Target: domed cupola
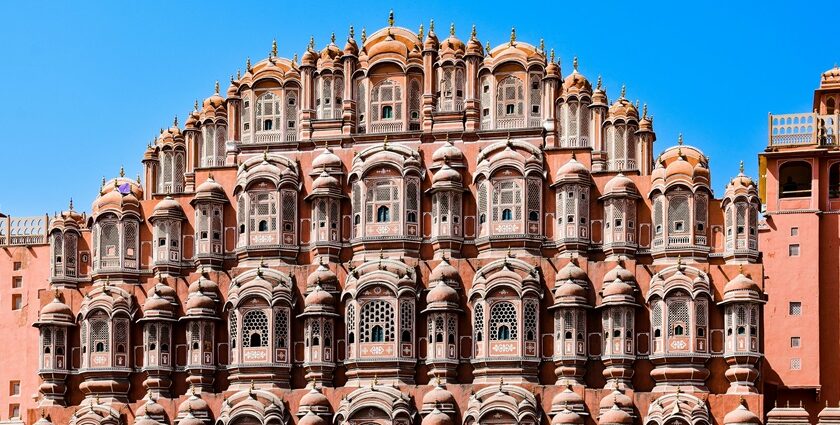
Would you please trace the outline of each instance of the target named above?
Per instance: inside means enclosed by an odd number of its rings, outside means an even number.
[[[579,96],[584,94],[591,95],[592,93],[592,86],[586,77],[578,72],[578,60],[576,56],[573,60],[573,72],[566,77],[563,82],[563,95],[566,96],[574,94]]]
[[[729,367],[725,375],[730,382],[730,386],[727,392],[731,394],[746,394],[758,392],[755,383],[759,375],[758,362],[762,356],[760,350],[761,318],[761,310],[766,302],[764,293],[759,285],[744,274],[743,265],[739,265],[738,274],[724,286],[723,299],[717,304],[723,309],[725,326],[724,332],[724,356]]]
[[[82,280],[78,268],[78,254],[79,242],[82,237],[81,231],[86,225],[87,218],[85,214],[75,212],[71,198],[68,209],[50,219],[47,231],[50,248],[50,285],[55,288],[65,287],[70,288],[76,287]]]
[[[571,159],[557,170],[555,182],[551,186],[555,191],[556,212],[555,233],[555,242],[561,256],[572,256],[576,253],[585,254],[588,250],[588,245],[590,241],[590,225],[589,216],[592,179],[588,169],[576,159],[576,155],[573,152]]]
[[[478,57],[479,59],[483,58],[484,54],[484,50],[480,42],[477,37],[476,25],[473,24],[470,38],[468,42],[467,41],[465,56],[471,56]]]
[[[439,48],[439,55],[442,60],[449,59],[461,59],[464,55],[466,46],[462,41],[455,36],[455,26],[453,22],[450,26],[449,37],[441,42]]]
[[[350,26],[346,44],[344,48],[343,53],[345,57],[354,57],[358,56],[359,52],[359,48],[355,40],[355,35],[353,26]]]
[[[315,157],[311,165],[312,172],[311,175],[325,171],[330,174],[336,174],[343,173],[343,164],[341,158],[333,152],[333,151],[329,146],[325,146],[323,151]]]
[[[821,74],[820,89],[833,88],[837,87],[840,88],[840,66],[836,65],[828,70]]]
[[[225,99],[220,94],[220,86],[217,80],[215,84],[215,89],[214,94],[204,100],[202,104],[202,108],[200,114],[200,120],[203,121],[207,119],[211,119],[220,118],[227,119],[227,112]]]
[[[630,388],[634,370],[636,336],[635,331],[635,309],[640,306],[636,301],[637,293],[639,292],[635,277],[619,263],[614,269],[605,274],[602,288],[600,292],[601,300],[597,307],[600,310],[604,337],[602,359],[606,367],[602,373],[608,382],[605,388],[619,389]]]
[[[607,96],[606,92],[602,86],[602,79],[600,75],[599,75],[597,80],[596,87],[593,92],[592,97],[592,105],[602,106],[606,108],[607,104]]]
[[[139,218],[142,214],[139,200],[143,198],[143,190],[139,182],[125,177],[125,174],[121,167],[120,177],[109,180],[104,182],[100,192],[100,196],[95,199],[92,209],[94,220],[99,216],[107,212],[112,212],[120,216],[124,214],[132,214]]]
[[[212,412],[207,402],[203,400],[197,392],[195,387],[191,387],[189,396],[179,405],[176,420],[177,425],[183,425],[188,422],[191,425],[206,425],[210,423],[212,419]]]
[[[437,169],[448,163],[451,167],[456,168],[464,167],[464,153],[452,143],[452,142],[447,135],[446,142],[433,152],[431,169]]]
[[[38,313],[38,320],[32,325],[36,327],[55,325],[56,326],[75,326],[75,316],[71,308],[66,304],[61,301],[59,291],[56,291],[55,296],[52,301],[46,304]]]
[[[435,33],[434,28],[434,20],[430,20],[429,30],[426,39],[424,42],[424,50],[430,50],[437,51],[439,48],[439,42],[438,38]]]
[[[577,266],[574,261],[570,261],[556,274],[553,295],[553,303],[548,309],[553,312],[555,333],[554,338],[554,353],[555,373],[558,377],[556,385],[584,385],[583,377],[587,360],[587,312],[591,307],[588,280],[585,272]]]
[[[43,398],[42,404],[64,405],[67,391],[66,379],[69,374],[68,359],[68,335],[71,327],[75,326],[75,317],[71,308],[60,300],[60,293],[57,289],[53,300],[40,309],[37,321],[32,325],[38,329],[40,338],[39,350],[38,373],[42,381],[38,389]]]
[[[222,185],[220,184],[211,175],[196,188],[194,197],[190,202],[194,205],[197,203],[205,202],[225,203],[229,201]]]
[[[559,413],[566,411],[576,412],[577,413],[586,415],[585,409],[586,409],[583,397],[572,389],[572,385],[566,385],[564,390],[556,394],[552,399],[550,414],[555,416]]]
[[[463,241],[462,207],[463,194],[466,190],[463,183],[463,178],[460,170],[465,167],[463,152],[452,143],[447,134],[447,139],[443,145],[436,149],[432,156],[432,164],[430,168],[434,173],[432,179],[432,187],[425,192],[432,195],[432,240],[436,258],[441,258],[446,255],[458,255]]]
[[[137,409],[135,412],[135,425],[162,425],[168,423],[166,420],[166,410],[162,405],[158,403],[151,391],[146,394],[145,401]]]
[[[326,385],[331,381],[335,365],[334,354],[335,346],[334,337],[335,323],[339,315],[337,314],[335,293],[338,289],[338,280],[336,276],[324,261],[322,255],[319,266],[307,277],[306,294],[304,301],[304,312],[297,317],[304,320],[304,368],[306,372],[306,379],[313,382],[313,388],[319,384]],[[313,397],[319,394],[310,393]]]
[[[446,389],[441,379],[435,377],[434,382],[434,387],[422,397],[422,401],[421,414],[424,415],[430,414],[435,409],[446,414],[453,414],[457,413],[457,403],[452,393]]]
[[[740,167],[739,174],[727,184],[721,206],[724,212],[724,233],[725,237],[724,250],[724,257],[727,261],[744,262],[754,262],[758,260],[758,235],[759,213],[761,203],[756,185],[752,178],[744,174],[744,165],[742,160]]]
[[[576,156],[573,152],[571,159],[558,169],[556,176],[557,182],[554,184],[567,183],[582,183],[587,185],[587,186],[591,184],[591,175],[587,167],[576,159]]]
[[[604,204],[605,215],[604,222],[604,250],[610,257],[617,258],[622,255],[634,255],[637,248],[636,230],[637,218],[637,202],[641,197],[635,184],[630,178],[620,172],[604,185],[604,194],[600,199]]]
[[[316,67],[317,62],[319,58],[318,54],[315,50],[315,46],[314,37],[310,37],[309,43],[306,50],[301,59],[301,67]]]
[[[337,292],[339,287],[338,280],[336,275],[328,266],[322,256],[319,260],[319,264],[315,271],[310,274],[307,279],[306,284],[307,292],[316,286],[320,286],[325,290],[329,292]]]
[[[738,406],[733,410],[729,412],[723,417],[723,425],[761,425],[762,423],[761,419],[754,413],[749,410],[743,398],[742,399]],[[819,423],[824,423],[822,420],[823,418],[821,412]]]
[[[336,45],[335,40],[335,33],[332,32],[330,42],[324,49],[322,49],[319,55],[319,67],[332,67],[341,56],[343,53],[341,49]]]
[[[639,118],[638,110],[632,102],[625,97],[626,91],[626,87],[622,86],[621,92],[619,98],[609,107],[609,116],[611,119],[620,118],[638,120]]]

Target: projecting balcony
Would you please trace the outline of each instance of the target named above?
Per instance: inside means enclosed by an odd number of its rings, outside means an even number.
[[[838,144],[837,136],[840,132],[840,115],[821,115],[813,113],[795,113],[797,114],[769,115],[769,124],[768,147],[822,146],[833,146]]]
[[[615,171],[636,170],[637,168],[635,159],[612,159],[608,161],[608,171]]]
[[[369,133],[394,133],[403,131],[404,126],[402,121],[385,121],[381,122],[374,122],[370,124]]]
[[[561,142],[561,146],[566,148],[589,147],[589,141],[588,136],[565,136]]]

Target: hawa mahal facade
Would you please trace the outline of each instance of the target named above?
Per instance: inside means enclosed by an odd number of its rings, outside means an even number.
[[[247,64],[223,93],[219,86],[180,123],[163,130],[143,154],[144,176],[104,179],[89,214],[70,208],[51,217],[2,217],[0,268],[3,272],[1,319],[9,345],[0,349],[0,423],[181,425],[322,424],[619,424],[670,425],[838,423],[840,393],[838,352],[838,258],[819,253],[836,251],[840,227],[840,152],[836,148],[840,69],[824,73],[812,113],[770,117],[770,135],[758,182],[742,173],[730,179],[721,198],[711,192],[709,158],[681,138],[665,150],[654,150],[653,117],[621,88],[614,95],[579,72],[577,60],[566,73],[545,48],[518,40],[514,31],[502,46],[482,45],[474,27],[465,43],[451,26],[445,35],[395,26],[392,14],[386,28],[356,37],[352,28],[342,48],[334,38],[319,51],[312,40],[300,60],[277,57],[276,43],[267,58]]]

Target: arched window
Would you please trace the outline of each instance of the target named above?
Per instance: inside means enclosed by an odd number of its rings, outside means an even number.
[[[522,186],[518,181],[511,179],[500,180],[494,181],[493,202],[493,217],[494,221],[503,220],[522,220],[522,215],[523,202],[522,195]]]
[[[257,125],[256,132],[278,130],[282,128],[281,121],[281,112],[282,110],[280,97],[271,92],[266,92],[257,99],[256,116]]]
[[[414,79],[410,81],[409,94],[409,117],[411,125],[410,130],[413,131],[420,130],[420,123],[419,125],[421,110],[421,98],[422,94],[420,86],[420,80]]]
[[[375,86],[372,91],[371,96],[371,106],[372,112],[375,121],[398,121],[402,120],[402,89],[394,80],[386,79]],[[383,127],[379,130],[389,131],[387,132],[402,130],[400,126],[393,126]]]
[[[493,98],[491,85],[492,83],[491,77],[487,76],[482,79],[480,90],[481,114],[481,128],[484,130],[491,128],[491,122],[492,100]]]
[[[511,128],[520,128],[525,126],[524,116],[525,118],[524,90],[523,83],[520,79],[513,76],[509,76],[498,83],[496,94],[497,107],[496,114],[496,128],[500,129]]]
[[[475,335],[475,339],[477,343],[483,341],[484,327],[484,309],[482,304],[477,304],[474,309],[474,321],[473,328]]]
[[[268,347],[268,319],[266,313],[261,310],[250,310],[243,316],[242,341],[242,345],[247,348],[264,347]]]
[[[833,115],[835,112],[835,100],[833,97],[829,97],[826,102],[826,114],[829,115]]]
[[[801,161],[795,161],[782,164],[779,170],[780,198],[802,197],[807,197],[811,196],[811,164]]]
[[[685,195],[677,195],[675,196],[669,196],[668,204],[669,204],[668,212],[669,228],[670,234],[687,232],[690,228],[690,219],[688,199]]]
[[[490,312],[490,340],[513,340],[517,339],[518,333],[518,328],[517,311],[513,304],[509,302],[498,302],[491,307]]]
[[[360,312],[359,327],[362,338],[362,342],[390,342],[394,340],[394,323],[395,319],[393,306],[385,300],[374,300],[364,303]]]
[[[370,223],[374,222],[373,215],[375,210],[376,216],[376,222],[394,222],[399,221],[398,210],[399,212],[399,195],[400,191],[396,181],[389,179],[374,179],[367,181],[368,188],[366,201],[367,207],[367,222]]]

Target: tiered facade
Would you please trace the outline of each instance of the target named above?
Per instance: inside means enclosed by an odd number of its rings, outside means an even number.
[[[312,41],[299,62],[272,54],[233,77],[224,97],[217,87],[183,122],[162,131],[143,156],[145,176],[104,180],[89,216],[70,209],[49,220],[49,251],[39,261],[50,270],[49,285],[38,293],[38,406],[25,412],[25,420],[42,424],[454,424],[757,424],[763,422],[764,272],[758,245],[760,204],[757,184],[742,173],[729,181],[722,199],[713,197],[708,156],[681,141],[655,155],[653,117],[627,98],[625,87],[611,100],[599,79],[594,86],[574,64],[564,75],[551,52],[515,38],[493,48],[483,46],[474,28],[466,43],[458,39],[454,26],[439,39],[432,24],[415,32],[395,25],[392,15],[386,27],[356,40],[352,27],[343,49],[333,40],[319,52]]]

